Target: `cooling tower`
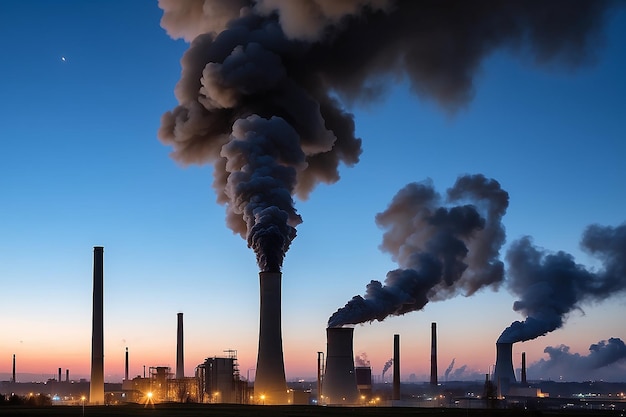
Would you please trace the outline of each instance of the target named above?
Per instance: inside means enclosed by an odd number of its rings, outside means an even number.
[[[516,382],[512,360],[512,343],[496,343],[496,364],[494,374],[493,381],[498,387],[498,391],[503,394],[506,394],[510,385]]]
[[[358,404],[358,394],[354,363],[353,346],[353,328],[327,328],[327,342],[326,365],[322,388],[325,403],[329,405],[343,405]]]
[[[526,368],[526,353],[522,351],[522,355],[521,360],[522,360],[521,367],[521,382],[522,384],[526,384],[527,383]]]
[[[254,390],[257,400],[261,398],[264,404],[287,404],[287,388],[285,375],[282,344],[281,321],[281,272],[259,272],[260,284],[260,312],[259,343]]]
[[[430,383],[433,387],[438,385],[438,379],[437,374],[438,376],[437,363],[437,340],[436,323],[432,323],[431,326],[431,366]]]
[[[400,349],[399,334],[395,334],[394,337],[393,362],[393,393],[392,400],[400,400]]]
[[[92,346],[91,369],[90,392],[89,402],[92,404],[104,404],[104,364],[103,317],[103,247],[95,246],[94,249],[93,274],[93,292],[92,335]]]
[[[183,313],[177,313],[177,345],[176,368],[176,379],[184,379],[184,362],[183,339]]]

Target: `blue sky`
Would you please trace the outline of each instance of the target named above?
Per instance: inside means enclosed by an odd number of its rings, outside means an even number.
[[[162,114],[175,106],[174,87],[180,75],[180,59],[188,44],[170,39],[159,24],[162,12],[154,2],[25,1],[0,3],[2,159],[0,166],[0,281],[2,333],[0,340],[0,377],[10,370],[11,354],[18,354],[18,371],[54,375],[59,366],[77,375],[89,375],[92,246],[105,246],[105,372],[112,381],[123,374],[124,346],[130,347],[131,374],[140,374],[142,366],[175,365],[176,312],[185,312],[186,374],[205,358],[236,348],[243,373],[255,366],[258,328],[258,271],[252,251],[224,225],[224,208],[215,202],[210,166],[178,166],[156,136]],[[428,100],[411,94],[405,82],[396,83],[380,101],[363,106],[349,105],[364,145],[360,163],[352,168],[342,167],[338,184],[319,186],[307,201],[295,201],[303,220],[283,266],[283,334],[287,379],[315,376],[316,352],[324,349],[327,318],[373,279],[381,279],[398,265],[378,249],[383,234],[373,220],[404,184],[429,178],[442,193],[463,173],[481,173],[498,181],[511,197],[504,221],[508,242],[527,234],[542,248],[571,252],[580,264],[598,266],[577,247],[582,232],[589,223],[617,226],[625,221],[626,94],[625,67],[626,12],[622,9],[609,18],[605,47],[597,51],[597,62],[574,70],[557,67],[539,68],[509,51],[498,51],[485,61],[475,82],[475,98],[453,115]],[[498,293],[487,291],[430,304],[422,311],[355,328],[355,353],[366,352],[377,375],[392,352],[393,334],[400,333],[403,352],[402,376],[428,374],[430,322],[438,322],[441,369],[453,359],[480,374],[495,360],[495,339],[511,321],[523,318],[510,309],[515,298],[502,287]],[[529,363],[543,358],[543,348],[563,344],[584,355],[590,344],[613,337],[626,338],[622,317],[626,306],[621,296],[573,313],[564,327],[548,335],[513,347],[515,356],[526,350]]]

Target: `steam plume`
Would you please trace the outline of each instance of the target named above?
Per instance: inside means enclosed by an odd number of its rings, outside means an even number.
[[[473,97],[473,80],[482,60],[497,48],[519,49],[540,64],[555,62],[570,66],[587,62],[596,48],[610,3],[603,1],[567,0],[540,2],[486,0],[470,2],[454,0],[413,1],[409,0],[304,0],[299,2],[275,0],[158,0],[164,12],[161,24],[170,36],[192,42],[183,57],[181,77],[174,91],[180,105],[163,115],[158,135],[162,142],[173,147],[173,158],[183,164],[212,164],[217,201],[226,206],[227,224],[254,248],[261,270],[278,270],[301,220],[287,194],[305,199],[318,184],[339,181],[339,166],[357,164],[361,151],[361,140],[355,136],[354,117],[343,110],[337,97],[345,102],[367,102],[381,95],[387,85],[406,75],[414,92],[450,110],[459,109]],[[264,148],[260,155],[254,145],[260,140],[279,149]],[[290,140],[276,140],[274,128],[287,134]],[[233,146],[228,143],[247,140],[249,147]],[[277,172],[281,178],[267,180]],[[244,182],[230,177],[242,175]]]
[[[584,356],[577,353],[571,353],[569,346],[561,345],[554,347],[547,346],[543,351],[548,354],[549,358],[540,360],[529,367],[529,371],[537,377],[561,379],[573,381],[589,380],[595,376],[605,380],[614,378],[621,381],[626,370],[626,346],[620,338],[609,338],[608,341],[604,340],[590,346],[588,355]]]
[[[390,358],[384,365],[382,371],[382,378],[384,382],[384,376],[385,374],[389,369],[392,366],[393,362],[393,358]]]
[[[445,375],[445,379],[447,382],[448,378],[448,377],[454,366],[455,362],[455,358],[453,358],[450,364],[447,368],[444,375]]]
[[[391,253],[393,258],[401,268],[388,272],[384,284],[373,279],[366,287],[365,296],[357,295],[330,317],[328,324],[330,328],[376,320],[381,321],[390,315],[400,315],[423,308],[431,300],[442,300],[463,292],[466,297],[487,286],[497,288],[503,278],[503,266],[499,259],[499,250],[505,239],[505,233],[501,221],[508,205],[508,194],[501,189],[498,182],[480,175],[467,175],[459,178],[447,194],[447,203],[466,202],[475,203],[448,207],[442,206],[442,199],[429,182],[409,184],[398,192],[387,209],[376,216],[377,225],[386,229],[381,249]]]
[[[359,355],[355,356],[355,366],[362,367],[368,367],[370,366],[370,362],[365,352],[364,352]]]
[[[584,304],[601,301],[609,297],[622,293],[626,290],[626,223],[616,227],[591,225],[584,232],[581,243],[581,248],[602,261],[602,269],[594,272],[575,262],[573,256],[565,252],[549,253],[534,246],[528,236],[512,244],[506,256],[509,265],[508,282],[511,291],[521,298],[513,304],[513,309],[520,312],[527,318],[523,321],[515,321],[499,336],[498,343],[513,343],[532,339],[545,334],[561,327],[572,310],[581,309]]]

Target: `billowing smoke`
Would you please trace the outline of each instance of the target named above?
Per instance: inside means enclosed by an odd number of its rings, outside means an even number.
[[[513,242],[506,256],[509,265],[507,282],[511,291],[519,297],[512,307],[527,317],[524,321],[515,321],[499,336],[498,343],[512,343],[533,339],[559,328],[563,325],[569,313],[576,309],[582,309],[583,305],[601,301],[609,297],[622,293],[626,290],[626,223],[617,227],[590,225],[584,232],[581,242],[581,248],[596,258],[603,264],[599,270],[589,269],[575,262],[573,256],[564,252],[550,253],[533,245],[529,236]]]
[[[589,346],[589,354],[585,356],[570,352],[570,347],[563,345],[552,347],[548,346],[543,351],[549,355],[548,359],[542,359],[528,367],[528,373],[533,378],[539,378],[570,381],[578,381],[594,379],[621,381],[626,370],[626,346],[620,338],[610,338]]]
[[[364,352],[359,355],[355,356],[355,366],[360,367],[368,367],[370,366],[370,362],[365,352]]]
[[[453,111],[472,99],[474,79],[483,59],[498,47],[521,51],[539,64],[555,62],[574,67],[589,60],[597,46],[609,1],[566,0],[543,2],[485,0],[469,2],[461,0],[402,1],[384,0],[256,0],[158,0],[164,12],[161,24],[170,36],[192,42],[183,57],[181,78],[174,91],[180,105],[163,115],[158,135],[162,142],[173,147],[173,158],[183,164],[212,164],[217,201],[226,206],[227,224],[254,248],[261,270],[278,270],[300,220],[291,197],[307,198],[317,184],[337,182],[341,163],[351,167],[360,160],[361,140],[355,136],[354,118],[342,108],[340,102],[366,102],[378,97],[386,86],[406,76],[414,92]],[[278,132],[284,132],[289,138],[276,139]]]
[[[457,380],[462,378],[467,369],[467,365],[462,365],[462,366],[458,368],[454,371],[452,375],[453,379]]]
[[[381,321],[390,315],[400,315],[423,308],[429,301],[445,299],[462,292],[466,297],[487,286],[497,288],[503,279],[504,269],[499,257],[499,249],[506,239],[501,220],[508,206],[508,195],[500,186],[498,182],[480,175],[468,175],[459,178],[447,194],[447,204],[463,202],[472,203],[454,206],[445,206],[440,195],[436,192],[430,182],[411,183],[398,192],[387,209],[376,216],[376,223],[385,230],[381,249],[390,253],[401,268],[388,272],[384,284],[374,279],[366,287],[365,296],[357,295],[330,317],[328,327],[334,327],[376,320]]]
[[[382,369],[382,376],[381,376],[384,382],[384,377],[386,373],[392,365],[393,363],[393,358],[390,358],[384,365]]]
[[[447,381],[450,373],[454,367],[455,363],[455,358],[453,358],[450,364],[447,368],[444,375],[445,375],[445,380]]]

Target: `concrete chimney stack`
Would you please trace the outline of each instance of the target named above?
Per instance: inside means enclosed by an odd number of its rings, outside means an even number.
[[[176,369],[176,379],[184,379],[184,360],[183,337],[183,313],[177,313],[177,346]]]
[[[327,328],[327,349],[325,375],[323,380],[322,389],[325,403],[329,405],[352,405],[357,404],[359,399],[354,365],[353,344],[353,328]]]
[[[493,380],[492,382],[498,386],[498,391],[502,394],[507,394],[509,385],[516,382],[513,366],[512,357],[512,343],[496,343],[496,363]]]
[[[95,246],[94,249],[93,274],[93,288],[92,341],[91,373],[89,402],[92,404],[104,404],[104,352],[103,299],[103,247]]]
[[[12,383],[16,383],[16,356],[17,355],[13,354],[12,369],[12,377],[11,381]]]
[[[431,325],[431,366],[430,383],[433,387],[438,385],[438,380],[437,357],[437,338],[436,323],[433,322]]]
[[[129,380],[129,356],[128,347],[126,347],[125,352],[125,380]]]
[[[282,274],[278,272],[259,272],[260,286],[260,315],[259,340],[254,391],[257,398],[264,396],[263,404],[287,404],[287,387],[285,375],[282,342],[281,317],[281,286]]]
[[[62,381],[61,376],[62,378],[62,369],[60,366],[58,369],[58,377],[57,381],[60,383]]]
[[[394,335],[393,372],[393,393],[392,400],[400,400],[400,347],[399,334]]]
[[[522,352],[521,361],[522,361],[521,366],[521,382],[522,384],[526,384],[527,383],[526,368],[526,352]]]
[[[66,382],[68,383],[70,382],[69,375],[69,369],[66,369]]]

